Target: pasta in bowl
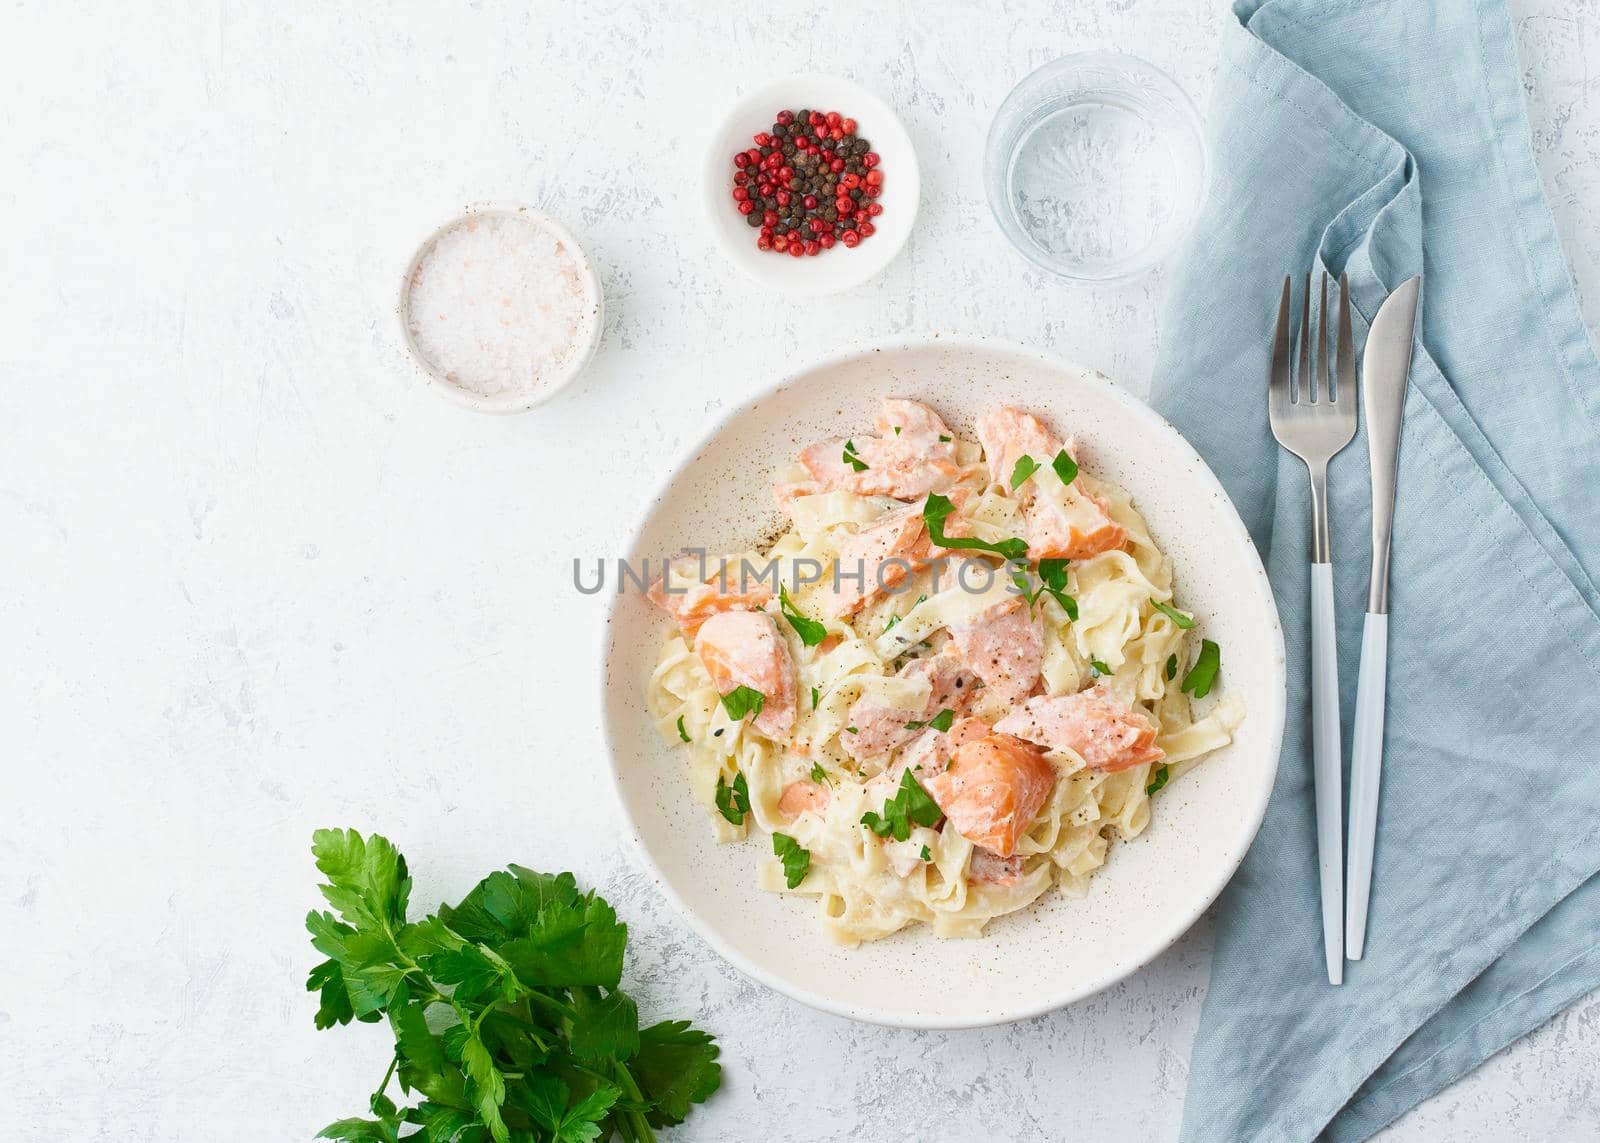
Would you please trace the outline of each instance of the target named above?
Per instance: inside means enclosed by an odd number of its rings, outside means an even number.
[[[1075,999],[1138,967],[1183,931],[1237,865],[1263,811],[1283,718],[1281,638],[1258,560],[1219,486],[1173,430],[1097,376],[1007,347],[933,345],[876,352],[819,367],[736,414],[674,478],[634,547],[634,575],[648,590],[621,594],[613,613],[606,712],[622,801],[646,857],[701,931],[742,968],[810,1003],[870,1020],[938,1026],[1010,1019]],[[690,487],[725,492],[697,508]]]

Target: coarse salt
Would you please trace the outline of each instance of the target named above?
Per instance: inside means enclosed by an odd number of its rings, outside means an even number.
[[[590,348],[599,314],[598,292],[569,241],[537,216],[508,212],[483,212],[462,218],[439,232],[418,257],[409,280],[404,318],[415,351],[443,379],[478,398],[537,397],[564,381]]]

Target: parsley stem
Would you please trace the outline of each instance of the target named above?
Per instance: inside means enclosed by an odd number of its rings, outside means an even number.
[[[577,1022],[581,1019],[575,1009],[536,989],[531,989],[526,993],[530,1001],[537,1001],[553,1012],[565,1019]]]
[[[615,1076],[625,1093],[632,1101],[642,1104],[647,1102],[625,1063],[619,1060],[614,1067]],[[634,1129],[639,1139],[645,1143],[652,1143],[656,1138],[647,1120],[640,1111],[632,1110],[625,1113],[624,1117]]]
[[[373,1099],[375,1100],[379,1097],[384,1095],[388,1084],[393,1076],[398,1064],[399,1056],[398,1048],[391,1058],[388,1068],[378,1089],[374,1094]]]

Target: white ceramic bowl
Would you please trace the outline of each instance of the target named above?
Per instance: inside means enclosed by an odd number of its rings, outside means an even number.
[[[895,259],[911,232],[920,200],[920,174],[915,151],[905,127],[886,103],[853,81],[829,75],[798,75],[774,81],[738,99],[708,141],[702,176],[702,191],[708,223],[725,255],[742,271],[768,288],[798,296],[820,296],[863,284]],[[860,134],[880,157],[883,173],[882,214],[872,220],[876,231],[853,250],[837,246],[814,257],[797,258],[756,248],[757,231],[750,227],[732,199],[734,152],[751,147],[754,134],[769,130],[778,111],[804,109],[839,112],[858,121]]]
[[[528,206],[512,203],[482,203],[469,206],[463,214],[439,226],[419,246],[408,263],[401,281],[397,311],[402,335],[413,360],[436,392],[459,404],[480,412],[505,414],[526,411],[546,402],[569,385],[590,362],[599,344],[604,326],[603,294],[595,266],[570,232],[552,217]],[[442,235],[466,220],[502,214],[521,219],[554,235],[571,253],[591,314],[582,339],[561,374],[536,385],[484,395],[476,393],[451,379],[419,346],[410,326],[410,291],[419,264]]]
[[[1242,693],[1249,713],[1233,741],[1158,796],[1147,834],[1117,845],[1084,900],[1051,893],[1026,911],[994,921],[979,940],[945,940],[920,925],[855,950],[833,947],[818,927],[814,899],[770,894],[755,885],[764,838],[725,846],[713,843],[707,813],[691,797],[685,757],[656,731],[643,692],[670,622],[637,591],[616,596],[608,624],[602,704],[615,782],[630,832],[657,884],[712,946],[750,976],[817,1008],[856,1019],[912,1027],[976,1026],[1026,1018],[1092,994],[1150,962],[1191,925],[1231,877],[1259,828],[1273,781],[1285,714],[1284,650],[1272,593],[1255,549],[1221,485],[1186,441],[1151,409],[1120,391],[1103,376],[1024,348],[988,342],[931,342],[878,347],[812,365],[727,415],[669,476],[651,505],[627,555],[655,562],[689,544],[715,552],[743,550],[773,531],[781,519],[768,492],[774,471],[812,441],[869,426],[878,398],[892,394],[925,399],[966,435],[980,412],[1004,401],[1037,410],[1078,440],[1087,469],[1128,488],[1174,566],[1179,601],[1222,648],[1222,686]]]

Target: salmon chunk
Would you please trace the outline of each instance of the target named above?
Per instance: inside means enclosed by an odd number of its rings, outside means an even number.
[[[880,593],[893,590],[906,580],[930,555],[930,543],[920,505],[892,511],[876,522],[864,528],[841,545],[837,562],[836,588],[829,602],[830,612],[836,617],[852,614]]]
[[[1008,703],[1014,703],[1029,694],[1037,682],[1043,660],[1043,636],[1039,622],[1021,598],[1010,598],[990,606],[969,620],[951,628],[952,641],[963,662],[995,693]]]
[[[826,786],[809,779],[802,779],[789,784],[780,795],[778,806],[779,812],[787,818],[792,819],[807,811],[821,813],[829,803],[831,793]]]
[[[1023,875],[1023,858],[1018,855],[1002,857],[990,850],[975,846],[969,858],[967,872],[970,880],[987,884],[1012,885]]]
[[[796,676],[788,646],[777,630],[771,616],[761,611],[724,611],[707,618],[699,628],[694,647],[719,693],[725,695],[743,685],[763,694],[762,710],[754,717],[754,728],[773,740],[786,740],[796,721]]]
[[[1008,488],[1017,460],[1026,455],[1042,466],[1047,466],[1063,446],[1062,441],[1041,421],[1030,413],[1008,406],[1002,406],[980,416],[976,423],[976,431],[987,461],[992,482]]]
[[[1104,552],[1124,548],[1129,540],[1126,529],[1112,518],[1104,501],[1100,497],[1074,486],[1064,486],[1050,477],[1051,482],[1029,497],[1023,510],[1030,559],[1087,559]]]
[[[939,806],[957,832],[977,846],[993,851],[999,858],[1009,858],[1054,787],[1056,773],[1037,746],[1007,734],[997,733],[965,743],[957,750],[948,768],[922,780],[921,785]]]
[[[1101,685],[1073,695],[1032,697],[996,723],[996,730],[1054,750],[1070,749],[1083,758],[1088,767],[1113,772],[1164,758],[1164,751],[1154,743],[1156,730],[1143,713],[1124,704]]]
[[[1112,519],[1104,502],[1075,484],[1063,485],[1050,471],[1051,462],[1067,446],[1039,418],[1007,405],[980,416],[976,428],[988,462],[991,480],[1008,488],[1017,460],[1026,455],[1041,467],[1034,477],[1014,492],[1023,503],[1029,559],[1084,559],[1126,545],[1127,531]]]
[[[864,495],[883,495],[907,501],[949,488],[959,474],[953,434],[935,412],[918,402],[896,398],[884,398],[875,423],[880,435],[828,439],[803,449],[799,458],[814,480],[827,487]],[[845,458],[847,445],[856,463]]]
[[[865,696],[857,700],[847,715],[847,726],[855,728],[855,733],[845,732],[841,739],[847,751],[858,760],[883,754],[913,740],[942,709],[957,711],[964,707],[975,686],[975,677],[952,657],[940,654],[913,660],[896,672],[898,678],[927,680],[931,689],[928,700],[920,711],[907,711],[884,706]]]
[[[651,584],[646,596],[675,620],[686,635],[693,636],[707,619],[720,612],[734,610],[758,610],[772,598],[772,592],[760,582],[741,583],[740,569],[730,563],[713,570],[694,557],[678,557],[669,562],[662,575]],[[708,569],[713,573],[702,582],[701,577]]]
[[[886,793],[892,793],[893,787],[898,786],[903,771],[910,769],[918,779],[943,769],[952,756],[954,747],[950,743],[949,734],[930,727],[915,733],[915,737],[900,751],[890,774],[886,771]]]

